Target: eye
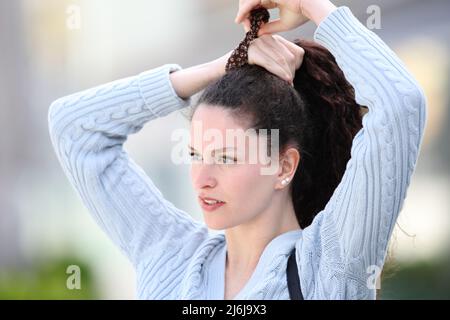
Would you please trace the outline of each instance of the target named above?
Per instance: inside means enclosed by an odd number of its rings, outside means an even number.
[[[237,159],[231,157],[225,156],[221,156],[220,158],[219,156],[219,161],[218,161],[219,163],[228,164],[235,164],[237,161]]]
[[[192,152],[189,153],[189,154],[192,161],[199,162],[203,161],[202,160],[201,156],[196,153]]]

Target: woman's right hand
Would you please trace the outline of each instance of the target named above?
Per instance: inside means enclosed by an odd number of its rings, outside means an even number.
[[[248,63],[258,65],[265,68],[265,69],[288,82],[292,85],[296,70],[301,66],[305,52],[303,48],[289,41],[278,35],[264,35],[251,41],[248,51]]]
[[[262,6],[268,9],[277,8],[279,9],[279,19],[275,20],[263,25],[260,29],[258,35],[273,33],[294,29],[302,25],[310,19],[303,15],[301,5],[303,0],[239,0],[239,9],[235,21],[237,23],[243,23],[245,31],[250,30],[250,22],[249,18],[251,10]]]

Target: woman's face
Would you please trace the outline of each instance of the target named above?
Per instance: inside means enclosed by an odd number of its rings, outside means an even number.
[[[228,110],[220,107],[200,104],[197,108],[192,119],[190,134],[191,158],[192,162],[191,171],[192,182],[197,195],[198,204],[202,207],[205,223],[212,229],[221,230],[250,222],[256,219],[269,205],[274,194],[277,174],[262,174],[262,168],[269,168],[268,164],[262,163],[262,159],[267,161],[267,157],[257,156],[258,149],[265,152],[264,146],[268,143],[264,136],[249,134],[246,127],[241,126],[244,121],[237,122]],[[208,205],[201,199],[205,197],[218,200],[225,203],[215,205]]]

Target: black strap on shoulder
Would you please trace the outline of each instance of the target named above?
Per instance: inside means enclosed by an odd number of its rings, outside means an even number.
[[[290,254],[287,265],[287,279],[288,289],[291,301],[292,300],[304,300],[301,290],[300,280],[299,278],[297,265],[295,255],[295,247]]]

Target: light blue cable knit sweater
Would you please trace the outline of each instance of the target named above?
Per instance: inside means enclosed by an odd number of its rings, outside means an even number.
[[[289,299],[286,278],[286,265],[289,252],[295,245],[299,276],[305,299],[374,299],[376,295],[371,275],[383,266],[389,238],[404,201],[420,148],[426,120],[426,100],[422,90],[393,51],[375,34],[362,25],[353,15],[348,7],[342,6],[330,14],[318,27],[314,35],[315,40],[330,50],[348,80],[355,87],[357,103],[368,107],[369,111],[363,118],[363,127],[354,138],[349,161],[344,176],[324,210],[319,213],[309,227],[281,234],[272,240],[265,249],[252,276],[234,299]],[[58,99],[50,106],[48,118],[51,139],[64,172],[97,222],[112,240],[128,257],[136,269],[138,297],[144,299],[223,299],[226,246],[224,234],[211,234],[205,224],[192,219],[190,215],[167,201],[143,170],[128,155],[122,147],[128,135],[138,132],[148,121],[188,106],[190,101],[177,97],[169,79],[170,72],[180,69],[177,64],[167,64],[132,77],[123,79]]]

